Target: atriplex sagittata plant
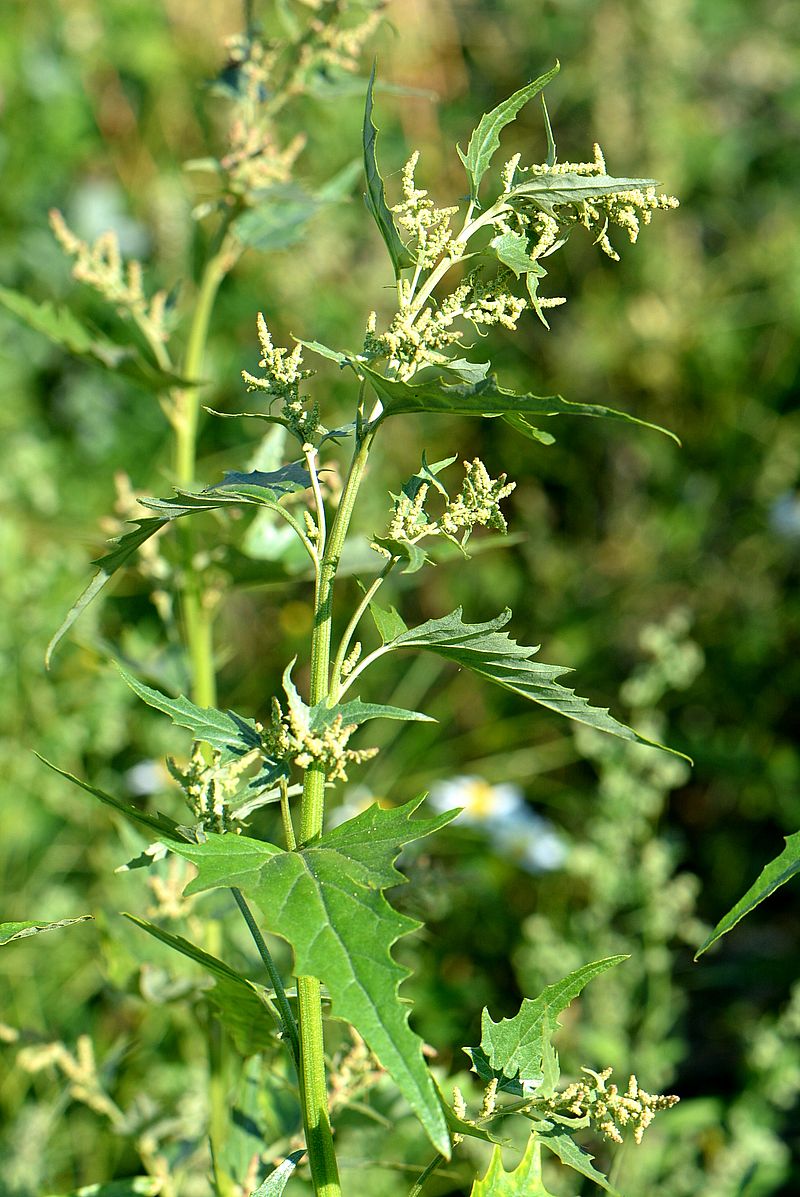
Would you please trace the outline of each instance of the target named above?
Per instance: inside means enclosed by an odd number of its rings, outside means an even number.
[[[617,1145],[629,1134],[638,1143],[656,1113],[678,1099],[645,1092],[634,1077],[618,1088],[603,1060],[563,1087],[553,1040],[560,1014],[590,980],[625,960],[621,955],[585,964],[497,1023],[484,1010],[481,1041],[466,1050],[483,1091],[474,1106],[431,1069],[398,990],[406,972],[391,956],[394,943],[419,925],[391,908],[383,891],[405,880],[394,864],[402,848],[445,827],[457,812],[413,818],[424,797],[388,810],[375,805],[345,822],[326,827],[326,800],[374,750],[350,746],[356,729],[373,719],[426,720],[426,714],[371,700],[369,667],[390,653],[429,652],[566,717],[630,741],[651,742],[559,683],[563,669],[543,664],[508,636],[509,609],[484,623],[467,623],[459,609],[412,628],[377,596],[394,571],[417,572],[448,542],[465,556],[475,529],[506,532],[502,504],[515,484],[477,458],[464,462],[463,480],[446,484],[457,457],[429,458],[420,445],[421,466],[410,479],[395,482],[387,522],[373,537],[374,570],[365,572],[362,597],[351,612],[337,604],[337,579],[371,452],[387,423],[423,412],[502,419],[532,441],[549,444],[552,417],[571,414],[645,423],[605,407],[504,390],[464,339],[470,325],[481,336],[495,324],[513,330],[527,311],[541,319],[564,299],[543,294],[546,261],[579,225],[614,259],[614,233],[633,242],[654,211],[677,206],[651,179],[610,177],[598,145],[588,161],[559,163],[545,105],[546,159],[529,165],[517,152],[490,174],[502,131],[555,76],[557,66],[482,116],[461,156],[469,185],[464,202],[440,209],[416,183],[417,153],[403,168],[400,201],[390,207],[377,165],[372,78],[367,91],[363,144],[367,204],[388,250],[396,286],[397,310],[385,325],[371,311],[361,345],[342,351],[305,339],[289,349],[274,345],[266,316],[258,314],[259,367],[242,375],[264,406],[240,415],[277,425],[280,443],[297,446],[285,465],[226,474],[222,481],[200,487],[194,473],[203,355],[217,289],[247,243],[283,248],[301,234],[311,213],[346,190],[341,180],[313,193],[289,181],[300,143],[279,144],[273,119],[319,61],[349,65],[376,13],[355,29],[338,29],[333,4],[320,26],[298,31],[288,49],[262,41],[253,28],[232,49],[238,78],[230,146],[221,159],[194,164],[217,175],[221,192],[196,215],[218,221],[196,296],[183,358],[172,356],[174,310],[161,292],[148,297],[138,262],[124,263],[112,235],[86,245],[56,213],[52,226],[81,278],[133,321],[149,353],[93,338],[67,314],[41,310],[6,292],[2,302],[74,351],[145,378],[158,392],[174,433],[174,497],[142,500],[149,513],[117,541],[55,639],[54,644],[110,577],[157,533],[175,522],[180,532],[180,567],[160,582],[164,619],[172,619],[174,588],[190,664],[191,697],[165,695],[123,670],[123,679],[143,700],[193,735],[191,759],[168,764],[189,812],[176,818],[147,812],[64,773],[155,841],[136,864],[150,864],[171,852],[197,869],[186,894],[226,888],[241,912],[266,969],[268,985],[255,984],[207,951],[141,918],[135,924],[201,965],[218,984],[217,1013],[243,1052],[285,1050],[296,1074],[302,1123],[275,1170],[269,1142],[248,1176],[230,1176],[212,1152],[213,1189],[223,1197],[280,1195],[305,1157],[316,1197],[340,1197],[334,1113],[341,1106],[341,1075],[326,1076],[324,1013],[353,1028],[361,1102],[371,1082],[387,1074],[417,1116],[434,1150],[410,1191],[415,1195],[468,1136],[494,1145],[488,1172],[472,1186],[473,1197],[545,1195],[540,1148],[611,1193],[614,1189],[575,1138],[586,1127]],[[195,516],[245,507],[286,523],[307,556],[314,602],[308,693],[299,693],[292,660],[262,719],[216,708],[211,588],[196,567]],[[351,419],[335,427],[308,388],[307,353],[331,360],[352,379]],[[283,843],[266,842],[247,833],[250,814],[270,802],[280,809]],[[499,1151],[512,1115],[524,1124],[527,1146],[515,1171],[505,1173]],[[341,492],[333,495],[319,467],[322,448],[346,454]],[[281,936],[293,948],[296,983],[281,975],[264,935]],[[5,925],[6,939],[41,926]],[[162,1192],[178,1192],[162,1174]]]

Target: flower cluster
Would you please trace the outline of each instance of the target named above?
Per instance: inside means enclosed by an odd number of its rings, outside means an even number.
[[[560,868],[566,857],[565,845],[550,823],[530,809],[519,787],[509,784],[492,785],[476,776],[459,776],[432,785],[429,800],[432,808],[441,813],[462,806],[461,823],[485,832],[498,853],[526,871],[534,874]]]
[[[187,804],[202,830],[220,833],[241,829],[234,826],[235,815],[230,808],[231,800],[240,788],[243,774],[252,763],[253,753],[223,763],[220,752],[214,752],[210,764],[206,759],[200,744],[195,744],[192,756],[186,769],[181,769],[171,757],[167,759],[167,767],[171,775],[180,785],[183,790]]]
[[[313,371],[302,369],[302,348],[299,343],[291,350],[274,347],[263,313],[259,312],[257,319],[258,337],[262,354],[258,366],[265,371],[265,377],[257,377],[245,370],[241,372],[248,391],[261,391],[266,393],[272,400],[283,400],[282,416],[291,432],[303,443],[311,440],[319,426],[319,406],[315,401],[308,409],[299,395],[299,385],[301,381],[311,376]]]
[[[419,267],[425,269],[435,264],[445,251],[459,254],[458,244],[453,242],[453,235],[450,223],[452,217],[458,213],[458,207],[437,208],[428,197],[428,191],[417,188],[414,175],[420,152],[415,151],[404,167],[401,181],[403,200],[391,209],[397,216],[397,223],[401,229],[408,233],[415,243],[415,257]]]
[[[598,1073],[586,1067],[581,1070],[591,1079],[575,1082],[545,1102],[545,1108],[551,1113],[585,1119],[605,1138],[617,1144],[622,1144],[624,1132],[632,1127],[635,1142],[640,1145],[645,1131],[659,1110],[670,1108],[679,1102],[678,1096],[650,1094],[640,1087],[635,1076],[631,1074],[627,1091],[621,1094],[617,1085],[607,1083],[613,1071],[610,1067]]]
[[[347,781],[346,767],[351,763],[359,764],[376,756],[379,749],[352,750],[346,746],[357,725],[344,725],[341,715],[335,716],[331,722],[319,728],[311,728],[308,717],[308,708],[302,704],[289,701],[288,713],[284,713],[278,698],[272,698],[272,721],[264,736],[265,749],[274,760],[305,770],[315,764],[321,765],[329,781]]]
[[[149,300],[144,292],[142,264],[136,259],[123,260],[117,235],[112,231],[103,232],[91,245],[83,241],[70,230],[61,212],[54,208],[50,213],[50,225],[57,240],[67,254],[75,259],[72,274],[75,279],[92,287],[102,296],[117,306],[121,313],[132,317],[149,340],[164,344],[169,337],[166,325],[167,295],[163,290],[156,291]]]

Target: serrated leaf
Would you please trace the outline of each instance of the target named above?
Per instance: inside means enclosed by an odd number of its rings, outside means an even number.
[[[87,914],[81,916],[50,922],[39,920],[32,920],[0,923],[0,947],[10,942],[53,930],[93,920],[93,916]]]
[[[367,190],[364,196],[367,207],[376,223],[389,253],[396,277],[403,268],[413,266],[416,260],[400,237],[385,198],[384,183],[379,170],[376,153],[376,146],[378,130],[372,118],[373,106],[373,94],[377,64],[374,63],[367,89],[363,127],[363,148]]]
[[[124,911],[124,917],[158,940],[199,965],[215,979],[215,987],[206,994],[216,1008],[220,1020],[231,1035],[239,1052],[245,1057],[273,1047],[275,1042],[276,1016],[264,1002],[257,987],[222,961],[183,938]]]
[[[474,1181],[470,1197],[553,1197],[544,1186],[542,1177],[541,1154],[540,1146],[534,1134],[530,1136],[523,1158],[513,1172],[506,1172],[503,1167],[502,1156],[499,1146],[495,1146],[485,1177]]]
[[[184,696],[172,698],[146,685],[118,666],[120,674],[128,686],[148,705],[170,716],[174,723],[191,731],[193,739],[208,744],[221,753],[224,760],[244,755],[251,750],[263,746],[254,721],[230,710],[224,711],[213,708],[201,708]]]
[[[593,1166],[593,1157],[581,1148],[568,1132],[555,1126],[546,1129],[539,1125],[534,1133],[539,1141],[558,1157],[562,1163],[592,1181],[614,1197],[620,1197],[619,1193],[610,1183],[606,1177]]]
[[[297,1165],[305,1153],[303,1149],[292,1153],[275,1168],[252,1195],[252,1197],[280,1197]]]
[[[534,274],[539,277],[545,276],[546,272],[542,266],[530,256],[528,238],[523,234],[512,232],[508,232],[494,238],[490,244],[500,262],[511,270],[517,279],[522,275]]]
[[[393,911],[381,891],[405,880],[393,865],[402,846],[437,831],[455,817],[452,811],[431,819],[410,819],[422,800],[418,799],[388,811],[375,806],[324,834],[319,840],[295,852],[283,852],[272,845],[240,836],[209,835],[206,844],[174,846],[177,853],[194,862],[199,874],[186,891],[190,894],[221,886],[236,886],[263,910],[269,930],[287,940],[294,950],[296,975],[316,976],[329,991],[333,1015],[351,1023],[373,1051],[418,1116],[436,1149],[449,1158],[449,1138],[439,1099],[422,1055],[422,1042],[408,1025],[409,1006],[398,998],[398,987],[409,972],[390,956],[394,942],[420,925],[414,920]]]
[[[143,828],[156,839],[171,842],[186,839],[186,830],[169,817],[159,812],[153,815],[108,794],[57,766],[36,752],[35,754],[44,765],[119,813],[128,821],[139,829]]]
[[[575,204],[631,190],[641,190],[657,186],[657,180],[642,178],[613,177],[606,175],[583,175],[570,172],[565,173],[548,172],[531,177],[528,181],[513,188],[505,198],[510,203],[530,203],[551,214],[556,207],[571,204]]]
[[[82,324],[68,308],[58,306],[49,301],[38,303],[27,296],[0,286],[0,305],[23,323],[72,355],[130,380],[152,391],[163,391],[173,387],[190,385],[178,375],[161,369],[157,365],[146,360],[134,345],[115,343]]]
[[[494,1023],[485,1007],[482,1014],[482,1033],[480,1049],[494,1076],[503,1079],[540,1085],[543,1079],[543,1068],[551,1040],[559,1026],[558,1016],[583,989],[588,982],[628,958],[622,954],[587,964],[556,983],[546,987],[536,999],[524,998],[517,1015]],[[552,1056],[547,1061],[552,1068]]]
[[[800,872],[800,831],[785,838],[786,847],[781,854],[765,866],[754,883],[734,906],[719,922],[695,954],[695,961],[710,947],[764,900]]]
[[[501,630],[509,621],[512,612],[507,608],[496,618],[485,623],[467,624],[462,621],[462,607],[447,616],[432,620],[400,634],[384,644],[382,652],[405,648],[421,648],[434,653],[561,715],[625,739],[660,748],[665,747],[640,735],[611,716],[607,709],[593,707],[573,691],[557,683],[556,679],[572,670],[530,660],[539,648],[519,645]],[[680,756],[684,755],[670,749],[664,749]]]
[[[514,120],[524,105],[544,88],[558,73],[560,66],[558,62],[551,70],[517,91],[481,118],[470,139],[466,154],[457,149],[470,181],[471,199],[476,201],[481,181],[500,143],[500,134],[505,127]]]
[[[500,387],[494,375],[474,384],[447,384],[436,378],[419,383],[406,382],[387,378],[362,363],[356,363],[353,367],[369,380],[383,403],[383,411],[378,420],[401,414],[424,412],[456,415],[501,416],[517,428],[515,421],[526,421],[530,416],[547,418],[562,415],[570,415],[610,419],[643,426],[662,433],[678,441],[674,434],[659,426],[602,405],[570,402],[557,395],[543,397],[530,394],[520,395]]]

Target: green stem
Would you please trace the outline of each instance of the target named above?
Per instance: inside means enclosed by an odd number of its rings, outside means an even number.
[[[351,619],[342,637],[331,672],[331,697],[335,703],[339,699],[342,682],[342,668],[352,639],[359,622],[383,582],[400,558],[393,555],[387,562],[383,569],[364,594]]]
[[[420,1175],[410,1191],[408,1197],[419,1197],[426,1182],[444,1161],[445,1157],[439,1153],[426,1167]]]
[[[270,952],[252,913],[241,891],[233,886],[231,892],[243,916],[266,969],[275,993],[276,1004],[280,1013],[283,1033],[288,1042],[296,1063],[299,1063],[300,1049],[297,1025],[280,976]]]
[[[301,1052],[300,1078],[304,1128],[315,1197],[342,1197],[328,1107],[320,985],[316,977],[297,977]],[[312,640],[310,698],[312,705],[329,697],[333,592],[337,570],[374,434],[368,433],[356,448],[335,518],[329,533],[317,575],[315,594],[315,620]],[[319,765],[312,765],[305,773],[301,813],[300,843],[305,844],[318,838],[322,831],[323,819],[325,773]]]

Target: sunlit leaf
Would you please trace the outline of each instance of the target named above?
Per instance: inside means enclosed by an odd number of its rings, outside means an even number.
[[[305,1154],[304,1150],[299,1150],[292,1153],[275,1168],[252,1195],[252,1197],[280,1197],[297,1165]]]
[[[559,714],[625,739],[660,748],[665,747],[642,736],[610,715],[607,709],[593,707],[573,691],[557,683],[556,679],[572,670],[530,660],[539,648],[519,645],[501,630],[512,616],[508,608],[493,620],[483,623],[467,624],[462,621],[461,607],[447,616],[432,620],[402,633],[384,644],[381,653],[404,648],[423,648]]]
[[[764,900],[800,872],[800,831],[785,838],[786,847],[781,854],[763,868],[757,879],[730,911],[722,918],[696,953],[695,960]]]
[[[564,1164],[581,1175],[592,1181],[614,1197],[620,1197],[619,1193],[610,1183],[606,1177],[593,1166],[593,1157],[583,1149],[562,1126],[544,1123],[537,1125],[535,1132],[537,1139],[553,1153]]]
[[[569,172],[565,173],[547,172],[532,177],[527,181],[514,187],[506,198],[510,204],[531,204],[551,214],[557,206],[578,203],[631,190],[641,190],[657,186],[657,180],[645,178],[617,178],[606,175],[585,175]]]
[[[553,1197],[545,1187],[542,1179],[541,1148],[534,1134],[529,1139],[524,1156],[513,1172],[506,1172],[503,1167],[502,1156],[499,1146],[495,1146],[485,1176],[474,1182],[470,1197]]]
[[[31,920],[16,922],[8,922],[0,923],[0,947],[10,942],[53,930],[92,920],[93,916],[87,914],[81,916],[50,922],[39,920]]]
[[[514,120],[524,105],[544,88],[558,73],[560,67],[557,62],[552,69],[513,94],[488,113],[484,114],[472,134],[465,155],[459,148],[458,152],[467,172],[470,182],[472,200],[476,200],[481,181],[500,143],[500,134],[505,127]]]
[[[413,266],[415,259],[400,237],[385,198],[385,189],[378,165],[376,153],[377,129],[372,118],[373,106],[373,94],[376,70],[374,63],[367,90],[363,128],[363,140],[364,160],[367,188],[364,198],[368,209],[373,217],[385,242],[396,276],[405,267]]]
[[[210,835],[203,845],[175,845],[175,852],[196,864],[198,876],[187,889],[187,894],[222,886],[236,886],[263,910],[268,930],[285,938],[294,949],[296,974],[317,977],[329,992],[333,1015],[351,1023],[373,1051],[419,1117],[435,1148],[450,1157],[449,1137],[439,1099],[422,1054],[422,1042],[408,1025],[409,1005],[398,1001],[398,987],[409,972],[391,957],[395,941],[418,927],[419,923],[392,910],[381,891],[405,880],[393,865],[402,846],[437,831],[455,817],[452,811],[431,819],[411,819],[422,799],[417,799],[399,808],[384,810],[374,806],[298,851],[284,852],[270,844],[240,836]]]

